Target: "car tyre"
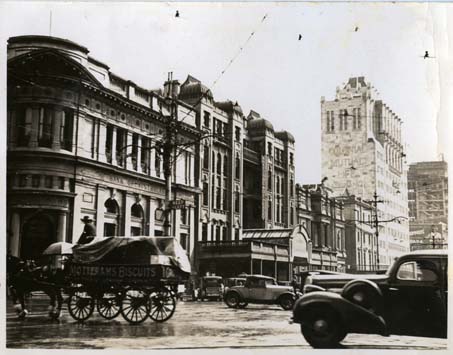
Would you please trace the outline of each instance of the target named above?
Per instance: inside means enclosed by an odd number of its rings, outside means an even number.
[[[294,302],[294,297],[290,296],[292,295],[285,294],[287,295],[282,295],[279,299],[279,305],[285,310],[290,310],[293,308]]]
[[[346,337],[347,332],[341,321],[341,320],[334,310],[324,306],[319,306],[311,309],[307,312],[304,321],[301,325],[301,330],[302,334],[308,343],[314,348],[338,348],[341,341]]]
[[[224,300],[226,304],[229,308],[238,308],[241,302],[240,301],[240,295],[235,292],[230,292],[225,296],[225,300]]]

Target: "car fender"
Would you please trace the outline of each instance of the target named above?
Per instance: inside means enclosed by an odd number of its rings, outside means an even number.
[[[304,295],[304,296],[297,300],[293,308],[293,323],[304,323],[304,314],[306,314],[314,307],[322,306],[331,308],[338,314],[346,328],[347,332],[364,333],[375,333],[383,335],[388,335],[388,332],[386,324],[383,318],[345,299],[340,295],[336,293],[325,291],[320,292],[313,292]]]
[[[358,279],[348,282],[343,288],[341,294],[343,298],[350,301],[355,304],[359,305],[369,310],[373,310],[377,313],[380,313],[382,309],[383,295],[381,290],[376,283],[366,279]],[[354,294],[358,292],[362,294],[362,299],[354,299]]]

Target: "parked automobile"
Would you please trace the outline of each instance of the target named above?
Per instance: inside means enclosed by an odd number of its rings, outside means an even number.
[[[242,286],[245,284],[246,280],[246,278],[244,277],[234,277],[230,278],[225,278],[224,281],[224,293],[226,293],[231,287],[238,286]]]
[[[447,250],[419,250],[404,255],[397,259],[385,275],[363,275],[359,278],[348,282],[341,288],[341,292],[315,291],[307,293],[296,302],[293,309],[293,322],[300,324],[302,334],[309,344],[316,348],[336,348],[349,332],[376,334],[387,336],[391,334],[402,335],[446,338],[447,331]],[[323,286],[335,290],[346,280],[342,275],[327,275],[323,277]]]
[[[228,307],[233,308],[245,308],[249,303],[266,304],[279,304],[283,309],[288,310],[292,309],[296,298],[292,287],[278,285],[275,279],[271,277],[260,275],[250,275],[246,277],[245,285],[241,286],[233,286],[225,293],[224,300]]]
[[[196,297],[199,300],[221,300],[223,296],[223,281],[222,277],[218,276],[205,276],[200,278],[200,285]]]

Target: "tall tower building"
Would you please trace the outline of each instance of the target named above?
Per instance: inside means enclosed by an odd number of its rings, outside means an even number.
[[[337,196],[347,194],[355,195],[371,201],[377,194],[377,213],[379,221],[378,256],[381,267],[391,264],[395,257],[409,250],[408,204],[407,187],[407,172],[403,161],[404,154],[401,139],[401,119],[382,101],[378,97],[376,90],[362,77],[350,78],[343,88],[337,87],[335,99],[330,101],[321,97],[322,163],[322,173],[326,186],[332,189]]]

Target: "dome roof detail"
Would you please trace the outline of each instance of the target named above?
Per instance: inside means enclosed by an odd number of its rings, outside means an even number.
[[[213,95],[210,89],[199,81],[199,80],[189,75],[186,80],[182,85],[180,89],[179,97],[180,99],[189,98],[199,97],[203,95],[207,96],[211,100],[213,99]]]
[[[234,103],[230,100],[222,102],[215,102],[215,106],[226,112],[231,113],[229,112],[234,112],[240,115],[241,116],[243,116],[243,112],[241,106],[236,102]]]
[[[275,137],[280,139],[284,141],[288,141],[294,143],[295,141],[295,139],[293,135],[287,131],[278,131],[280,132],[275,132]]]

